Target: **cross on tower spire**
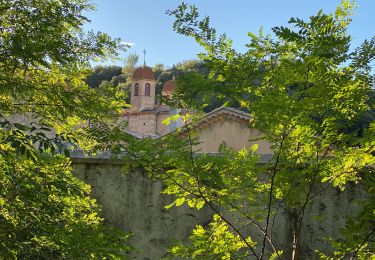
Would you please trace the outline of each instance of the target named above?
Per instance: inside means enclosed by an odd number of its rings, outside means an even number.
[[[144,66],[146,66],[146,51],[144,48],[143,52],[144,56]]]

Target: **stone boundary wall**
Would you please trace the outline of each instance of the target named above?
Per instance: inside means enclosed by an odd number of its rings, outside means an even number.
[[[176,207],[165,210],[165,206],[173,202],[173,197],[160,194],[163,188],[162,182],[151,180],[140,171],[127,173],[122,172],[123,163],[109,159],[91,158],[73,158],[73,170],[78,177],[92,186],[92,196],[98,200],[103,209],[102,214],[108,223],[125,231],[135,233],[130,243],[139,251],[132,252],[131,259],[161,259],[168,256],[167,249],[171,247],[175,240],[187,240],[196,224],[205,226],[209,223],[213,213],[205,207],[199,211],[193,210],[186,206]],[[354,214],[360,209],[359,202],[361,195],[360,191],[352,189],[342,192],[337,189],[332,189],[318,195],[306,213],[305,222],[302,232],[303,255],[301,259],[318,259],[312,248],[320,248],[324,252],[332,249],[325,237],[339,237],[339,231],[345,224],[343,217],[349,213]],[[285,248],[291,245],[291,224],[288,220],[288,215],[281,209],[274,222],[272,235],[276,240],[282,242],[278,246]],[[262,236],[256,231],[260,235],[251,237],[260,243]]]

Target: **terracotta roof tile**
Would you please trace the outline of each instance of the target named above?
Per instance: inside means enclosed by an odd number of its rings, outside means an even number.
[[[163,92],[173,92],[176,88],[175,80],[170,80],[166,81],[163,87],[162,93]]]
[[[140,80],[144,79],[155,80],[155,76],[151,68],[146,66],[143,66],[138,68],[134,71],[132,79],[135,80]]]

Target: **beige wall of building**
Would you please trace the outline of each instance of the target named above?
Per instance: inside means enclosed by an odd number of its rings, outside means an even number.
[[[253,144],[258,143],[258,152],[261,154],[272,154],[273,152],[268,142],[264,140],[250,141],[249,140],[259,139],[264,136],[261,132],[256,129],[250,128],[248,126],[248,122],[244,120],[239,120],[235,118],[225,117],[220,120],[216,120],[198,128],[198,136],[201,143],[197,145],[197,151],[202,152],[217,152],[220,145],[224,142],[230,147],[231,147],[238,151],[244,148],[250,148]]]

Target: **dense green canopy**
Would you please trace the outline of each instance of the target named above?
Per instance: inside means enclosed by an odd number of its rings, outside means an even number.
[[[54,1],[36,0],[0,0],[0,174],[0,256],[4,258],[43,259],[68,258],[112,258],[123,255],[129,248],[124,245],[127,235],[104,226],[103,221],[98,215],[99,208],[95,200],[89,198],[90,188],[73,175],[69,160],[62,155],[68,156],[71,148],[76,146],[78,142],[89,144],[96,140],[82,129],[77,132],[76,124],[84,126],[87,119],[103,121],[108,117],[112,117],[123,105],[123,100],[116,88],[109,86],[99,89],[90,89],[83,80],[90,70],[89,62],[94,59],[101,59],[115,55],[121,48],[117,39],[112,39],[105,33],[83,32],[83,24],[89,20],[83,14],[94,9],[88,0],[58,0]]]
[[[174,28],[178,33],[192,37],[206,50],[199,56],[210,71],[209,76],[191,74],[177,79],[177,103],[182,107],[193,107],[199,109],[214,95],[239,103],[242,108],[250,112],[251,119],[248,125],[262,131],[274,152],[271,160],[261,165],[256,145],[247,150],[234,151],[222,144],[218,157],[204,154],[197,156],[193,153],[197,135],[193,123],[187,125],[181,134],[186,140],[173,140],[173,136],[168,136],[155,145],[146,140],[138,148],[144,157],[133,156],[136,152],[129,155],[129,164],[139,164],[149,170],[151,176],[163,178],[166,185],[165,193],[177,196],[172,206],[186,205],[198,209],[205,205],[216,215],[209,225],[196,227],[191,236],[191,243],[185,245],[180,243],[170,250],[173,255],[185,258],[208,259],[303,259],[319,257],[323,259],[373,259],[375,247],[375,198],[374,166],[375,162],[375,123],[370,119],[359,127],[354,126],[374,110],[374,104],[370,99],[374,90],[373,63],[375,59],[375,38],[366,41],[356,49],[350,50],[351,37],[347,32],[353,7],[351,1],[344,1],[332,14],[325,14],[321,11],[306,20],[291,17],[288,27],[274,27],[272,35],[250,33],[246,52],[240,53],[232,48],[231,41],[224,35],[217,36],[215,29],[211,28],[208,17],[200,18],[197,8],[183,3],[168,13],[175,18]],[[341,230],[327,231],[342,235],[318,240],[326,246],[312,249],[313,244],[307,244],[306,215],[314,201],[327,190],[340,189],[343,194],[349,192],[348,187],[363,194],[362,198],[354,199],[346,212],[335,221],[346,224]],[[290,235],[286,240],[277,240],[273,227],[279,223],[273,221],[281,216],[287,216]],[[357,206],[358,213],[350,210],[353,205]],[[188,123],[195,121],[185,117]]]

